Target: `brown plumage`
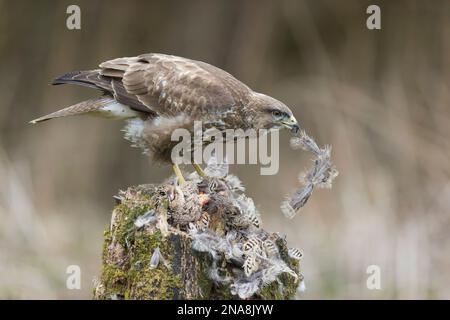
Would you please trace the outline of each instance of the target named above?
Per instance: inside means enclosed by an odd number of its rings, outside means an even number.
[[[299,126],[290,109],[281,102],[266,95],[254,91],[225,71],[203,62],[169,55],[149,53],[134,57],[118,58],[101,63],[98,69],[68,73],[54,80],[53,84],[76,84],[100,90],[103,96],[85,101],[73,106],[31,121],[36,123],[58,117],[82,114],[94,114],[103,115],[111,118],[130,119],[125,129],[127,138],[153,156],[157,160],[164,162],[173,162],[170,158],[171,151],[176,142],[171,142],[170,137],[173,130],[180,127],[187,128],[192,132],[194,120],[202,120],[205,130],[209,127],[214,127],[220,130],[229,129],[280,129],[285,127],[298,132]]]
[[[202,215],[203,211],[202,211],[204,203],[207,198],[205,195],[199,195],[196,183],[189,182],[180,186],[174,185],[163,185],[159,191],[162,193],[162,197],[166,197],[169,199],[168,206],[168,216],[170,224],[177,226],[185,227],[190,223],[199,221]]]
[[[90,99],[52,113],[31,121],[32,124],[37,123],[49,120],[55,118],[84,114],[85,113],[94,113],[115,101],[112,97],[105,95],[96,98]]]

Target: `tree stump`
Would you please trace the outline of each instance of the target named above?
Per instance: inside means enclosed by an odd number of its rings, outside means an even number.
[[[101,274],[94,288],[94,299],[288,299],[294,297],[303,279],[299,269],[301,254],[298,249],[288,249],[285,239],[276,233],[270,233],[260,228],[259,216],[251,199],[245,196],[237,178],[230,176],[217,178],[194,179],[179,187],[174,180],[160,185],[140,185],[118,193],[118,203],[112,213],[111,224],[104,233],[104,241]]]

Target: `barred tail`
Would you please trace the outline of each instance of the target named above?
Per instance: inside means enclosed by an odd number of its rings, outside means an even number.
[[[70,116],[77,115],[98,111],[104,107],[116,101],[110,96],[105,95],[103,96],[83,101],[79,103],[57,111],[41,117],[30,121],[31,124],[34,124],[45,121],[55,118]]]

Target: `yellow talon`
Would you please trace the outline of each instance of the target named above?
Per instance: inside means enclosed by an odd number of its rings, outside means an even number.
[[[199,175],[201,177],[205,177],[206,175],[201,167],[201,166],[194,162],[192,162],[192,164],[194,168]]]
[[[181,185],[186,183],[186,180],[185,180],[179,167],[177,164],[173,164],[173,169],[177,177],[178,177],[179,183]]]

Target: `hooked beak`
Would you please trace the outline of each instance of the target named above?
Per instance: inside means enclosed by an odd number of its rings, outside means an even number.
[[[300,127],[295,117],[292,115],[289,119],[281,122],[281,123],[293,133],[297,133],[299,131]]]

